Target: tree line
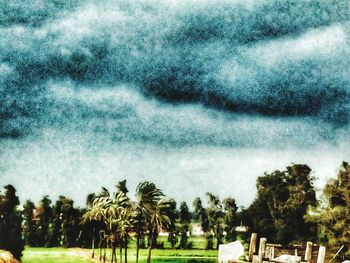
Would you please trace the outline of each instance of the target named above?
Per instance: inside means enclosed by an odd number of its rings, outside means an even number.
[[[131,198],[127,187],[126,180],[118,182],[113,193],[103,187],[100,192],[88,194],[85,208],[75,207],[72,199],[61,195],[54,203],[48,196],[44,196],[38,206],[28,199],[21,208],[14,186],[10,185],[4,187],[5,192],[0,192],[0,248],[11,251],[14,256],[19,259],[25,245],[41,247],[92,247],[92,257],[96,257],[95,248],[99,251],[99,259],[105,261],[107,247],[112,251],[112,262],[117,262],[117,254],[121,262],[127,262],[128,247],[132,238],[136,244],[136,263],[139,259],[139,248],[148,248],[147,262],[151,262],[152,248],[163,248],[164,244],[158,241],[159,232],[167,232],[168,241],[173,249],[192,249],[189,234],[193,223],[200,224],[206,243],[206,249],[217,249],[219,244],[236,240],[237,236],[236,228],[240,223],[248,227],[250,232],[255,232],[273,242],[285,244],[312,241],[325,244],[333,251],[344,245],[342,255],[349,256],[350,236],[350,165],[343,161],[336,178],[328,182],[323,190],[321,198],[317,199],[314,184],[315,179],[312,175],[310,167],[303,164],[294,164],[281,171],[277,170],[271,173],[266,173],[257,179],[257,194],[252,204],[247,208],[238,208],[234,197],[229,197],[222,200],[211,192],[206,194],[206,201],[198,197],[193,201],[191,210],[186,202],[181,202],[178,208],[174,199],[168,197],[152,182],[142,182],[137,186],[135,198]],[[248,238],[248,233],[240,233],[240,238]]]

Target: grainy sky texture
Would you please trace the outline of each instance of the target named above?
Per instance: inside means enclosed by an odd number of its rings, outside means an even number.
[[[223,197],[233,196],[239,205],[249,205],[255,194],[255,179],[266,171],[281,169],[293,162],[309,164],[318,178],[317,186],[321,187],[325,181],[334,176],[341,162],[350,158],[350,110],[350,4],[348,0],[236,0],[229,1],[189,0],[127,0],[123,1],[37,0],[0,1],[0,183],[14,183],[22,200],[31,197],[35,202],[46,193],[55,198],[60,194],[68,195],[82,205],[87,194],[98,190],[103,184],[112,190],[117,181],[127,178],[131,190],[142,180],[152,180],[168,195],[180,200],[190,201],[210,191]]]

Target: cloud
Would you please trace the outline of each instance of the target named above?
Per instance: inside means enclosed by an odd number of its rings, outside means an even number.
[[[71,9],[75,7],[79,2],[78,0],[55,0],[51,1],[39,0],[16,0],[12,1],[2,1],[0,4],[0,21],[1,25],[6,26],[17,25],[36,26],[40,26],[50,20],[54,19],[58,16],[62,15],[62,12],[66,9]]]
[[[37,0],[33,1],[4,1],[0,3],[0,117],[1,177],[3,181],[14,184],[23,193],[37,199],[45,193],[71,195],[83,205],[82,193],[97,191],[95,183],[103,177],[108,186],[127,177],[132,189],[142,180],[153,180],[169,195],[191,202],[195,193],[210,191],[218,193],[223,197],[232,194],[240,204],[248,205],[253,198],[255,178],[267,170],[282,169],[291,162],[308,163],[315,171],[320,186],[336,172],[336,168],[348,154],[350,80],[349,5],[348,0],[311,0],[307,1],[259,0],[210,1],[206,0],[130,0],[122,1]],[[169,184],[170,177],[174,180],[174,184]]]
[[[311,134],[319,134],[319,129],[348,124],[349,118],[349,32],[347,28],[349,17],[349,7],[347,1],[224,1],[219,4],[207,1],[91,1],[45,2],[37,0],[26,8],[23,2],[4,3],[0,9],[5,14],[0,31],[1,88],[0,111],[1,116],[0,133],[2,137],[16,137],[37,132],[50,122],[69,127],[72,120],[84,126],[87,119],[100,120],[103,124],[93,129],[109,133],[116,141],[125,139],[154,141],[159,137],[171,144],[210,144],[237,145],[240,127],[250,122],[259,123],[261,115],[264,125],[270,122],[268,132],[264,133],[259,125],[246,134],[261,133],[259,145],[275,132],[273,123],[303,123],[304,130],[312,130]],[[109,93],[102,93],[122,85],[130,94],[141,93],[151,101],[155,99],[171,109],[163,111],[158,105],[154,111],[160,110],[157,116],[140,115],[123,117],[126,109],[108,100]],[[59,97],[59,92],[52,93],[52,85],[67,91],[66,85],[61,83],[66,83],[75,95],[74,89],[88,88],[91,96],[106,96],[99,103],[108,105],[96,107],[80,98]],[[193,136],[189,129],[172,123],[175,114],[185,111],[195,107],[194,115],[183,113],[183,123],[190,123],[198,136]],[[210,118],[206,121],[199,117],[217,110],[232,121]],[[126,107],[133,114],[141,101],[132,99]],[[120,128],[117,124],[122,118],[130,120]],[[285,124],[280,138],[290,133]],[[208,131],[217,124],[221,128],[213,132]],[[299,136],[291,136],[300,145]],[[160,132],[154,133],[154,126]],[[315,124],[317,128],[309,128]]]
[[[337,130],[332,124],[328,124],[316,119],[308,118],[265,117],[246,114],[229,114],[205,107],[200,104],[176,105],[163,103],[155,99],[140,94],[136,88],[123,85],[105,88],[85,87],[78,87],[71,82],[53,82],[49,85],[48,100],[52,101],[41,121],[43,127],[72,130],[82,134],[89,134],[94,133],[109,137],[112,141],[134,142],[175,147],[203,145],[238,147],[267,147],[271,145],[275,147],[304,146],[313,146],[326,143],[337,144],[338,140],[336,136],[343,129]]]

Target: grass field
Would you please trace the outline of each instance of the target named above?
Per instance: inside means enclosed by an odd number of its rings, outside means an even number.
[[[156,249],[152,250],[152,262],[157,263],[175,262],[182,263],[197,263],[201,262],[206,263],[212,263],[217,262],[217,250],[204,250],[206,245],[206,241],[204,237],[191,236],[188,241],[192,243],[192,249],[190,250],[171,249],[171,246],[166,237],[160,236],[158,239],[158,243],[163,243],[165,249]],[[99,250],[95,248],[95,260],[91,258],[91,249],[73,248],[33,248],[27,247],[23,253],[22,263],[77,263],[98,262]],[[131,240],[129,244],[128,255],[128,262],[133,263],[135,262],[136,252],[136,248],[135,240]],[[140,249],[140,263],[145,263],[147,258],[148,250],[146,249]],[[107,262],[110,262],[111,251],[107,249]],[[119,252],[117,256],[119,261]],[[245,244],[246,248],[247,250],[247,244]]]
[[[91,259],[91,249],[73,248],[26,248],[23,254],[22,263],[77,263],[98,262],[98,260]],[[179,250],[163,249],[165,250],[154,249],[152,255],[152,262],[158,263],[169,262],[194,263],[201,262],[212,263],[216,262],[217,256],[217,251],[195,250]],[[128,258],[129,263],[135,262],[135,257],[136,253],[135,249],[129,249]],[[142,263],[146,262],[147,253],[147,249],[140,249],[140,262]],[[108,251],[107,256],[108,262],[110,258],[110,251]],[[98,259],[98,251],[96,248],[95,254]]]

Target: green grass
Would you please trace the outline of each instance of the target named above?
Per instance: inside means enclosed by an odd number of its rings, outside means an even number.
[[[156,249],[152,250],[152,262],[157,263],[175,262],[182,263],[213,263],[217,261],[217,256],[218,254],[216,250],[205,250],[206,242],[205,238],[201,236],[191,236],[188,241],[192,243],[192,249],[190,250],[171,249],[171,244],[167,241],[167,237],[159,236],[158,239],[158,243],[163,243],[165,249]],[[23,253],[22,263],[79,263],[98,262],[99,250],[95,249],[95,260],[91,259],[91,249],[71,248],[68,249],[64,248],[33,248],[27,247]],[[136,252],[136,245],[135,240],[130,240],[128,252],[128,262],[133,263],[135,262]],[[140,263],[145,263],[147,258],[148,250],[146,249],[140,249]],[[107,249],[107,262],[110,262],[111,251]],[[117,251],[118,261],[119,263],[119,251]],[[246,251],[248,244],[244,243]]]
[[[201,236],[190,236],[188,242],[191,243],[192,243],[192,249],[200,249],[204,250],[206,247],[206,242],[207,242],[205,238]],[[165,249],[172,249],[171,246],[170,241],[169,243],[166,236],[160,236],[157,238],[157,242],[159,243],[163,243]],[[130,240],[129,245],[130,248],[136,248],[136,244],[135,240]],[[216,243],[214,240],[214,248],[216,244]]]
[[[85,254],[75,253],[75,251],[71,249],[57,248],[26,248],[23,253],[22,262],[25,263],[56,263],[54,262],[61,263],[84,263],[91,262]]]
[[[23,253],[22,263],[77,263],[98,262],[98,260],[93,260],[90,258],[91,250],[78,248],[71,248],[67,249],[63,248],[31,248],[27,247]],[[179,250],[163,249],[165,250],[154,249],[152,253],[152,262],[157,263],[173,262],[184,263],[200,263],[198,262],[212,263],[216,262],[217,256],[217,251],[195,250]],[[133,263],[135,260],[136,250],[132,247],[128,252],[128,262]],[[144,249],[140,249],[140,263],[146,262],[146,259],[148,250]],[[95,258],[99,256],[99,252],[96,248],[95,253]],[[107,259],[110,259],[110,250],[107,251]]]

